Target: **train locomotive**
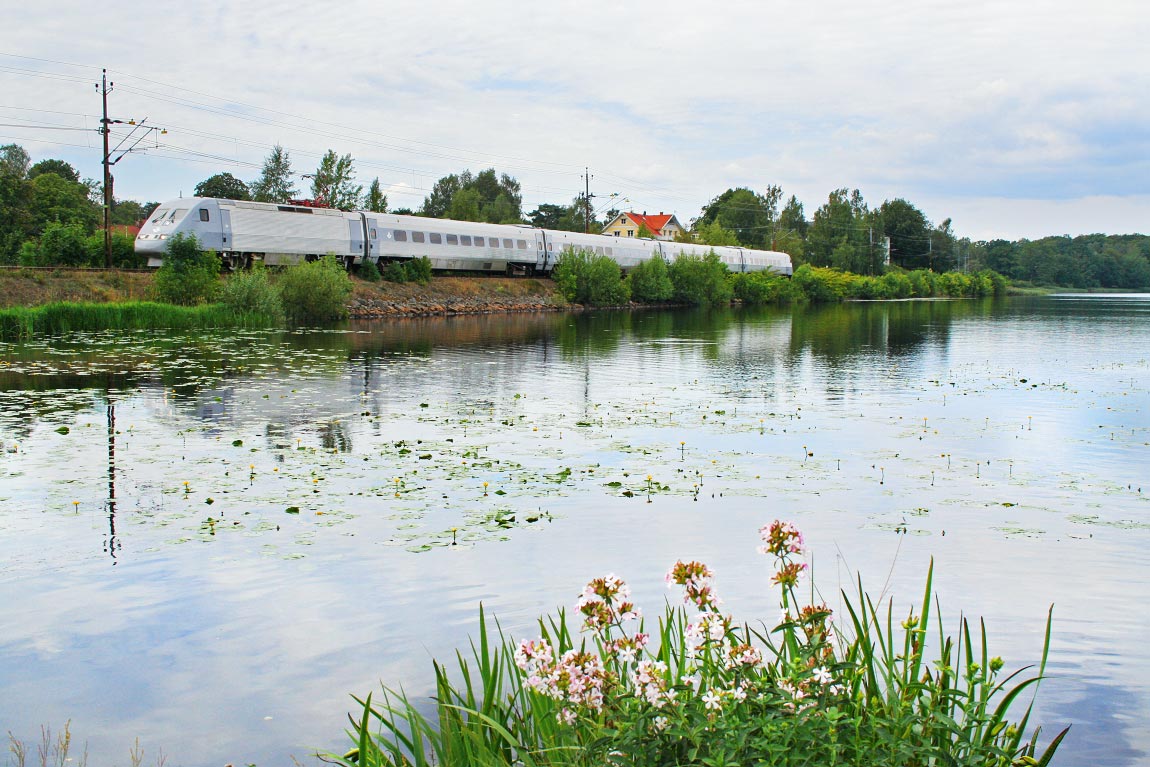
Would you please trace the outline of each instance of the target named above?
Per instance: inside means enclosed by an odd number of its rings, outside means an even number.
[[[669,261],[681,254],[703,256],[713,250],[732,272],[770,271],[790,276],[793,267],[788,254],[740,247],[716,247],[639,238],[625,238],[536,228],[528,225],[503,225],[361,211],[345,211],[301,204],[280,204],[197,197],[176,199],[160,204],[137,234],[135,251],[147,257],[149,266],[160,266],[169,240],[178,234],[193,234],[202,248],[216,251],[227,268],[242,268],[258,261],[270,265],[288,265],[333,254],[349,269],[368,260],[382,266],[392,261],[403,261],[426,256],[435,271],[505,274],[549,274],[563,251],[583,248],[615,260],[625,272],[659,253]]]

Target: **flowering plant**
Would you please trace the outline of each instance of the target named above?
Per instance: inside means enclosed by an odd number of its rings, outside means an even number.
[[[1050,617],[1039,673],[1016,682],[1020,670],[1000,681],[1001,659],[988,657],[984,630],[981,649],[972,644],[968,622],[963,619],[957,641],[940,634],[939,659],[926,664],[923,654],[933,592],[929,570],[921,611],[901,622],[902,636],[896,637],[891,607],[881,616],[860,586],[854,601],[844,594],[848,632],[837,632],[829,606],[798,598],[798,585],[806,570],[803,536],[793,525],[778,520],[762,528],[760,552],[773,558],[772,583],[780,587],[780,614],[774,626],[755,629],[722,612],[712,569],[700,561],[677,561],[666,574],[667,586],[683,590],[683,605],[667,607],[651,637],[626,583],[613,573],[590,581],[575,604],[583,637],[572,634],[564,613],[541,624],[539,637],[516,642],[501,635],[493,644],[481,609],[479,646],[473,647],[479,679],[460,656],[461,686],[437,663],[437,723],[428,719],[401,693],[386,691],[383,706],[365,700],[363,717],[353,722],[357,747],[336,762],[383,765],[668,765],[927,764],[1002,765],[1047,764],[1065,734],[1064,730],[1040,754],[1036,730],[1024,741],[1031,708],[1015,723],[1006,718],[1012,702],[1041,678],[1050,639]],[[379,721],[379,733],[370,733],[371,721]],[[953,670],[964,659],[965,674]]]

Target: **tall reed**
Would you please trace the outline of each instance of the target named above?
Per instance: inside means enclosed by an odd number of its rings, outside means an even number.
[[[58,334],[80,331],[158,329],[186,330],[206,328],[271,327],[278,323],[277,318],[255,313],[238,313],[218,304],[191,307],[149,302],[88,303],[58,302],[35,307],[18,307],[0,310],[0,340],[11,341],[27,340],[37,335]]]

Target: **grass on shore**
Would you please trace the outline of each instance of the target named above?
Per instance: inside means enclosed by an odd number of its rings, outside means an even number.
[[[271,327],[277,324],[273,319],[254,313],[238,314],[220,304],[186,307],[150,302],[96,303],[56,302],[37,307],[16,307],[0,310],[0,341],[23,341],[38,335],[115,329],[122,330],[156,329],[189,330],[211,328],[235,328]]]

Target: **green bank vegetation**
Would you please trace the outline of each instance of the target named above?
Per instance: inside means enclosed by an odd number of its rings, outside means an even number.
[[[1044,672],[1052,632],[1049,615],[1039,665],[1003,674],[1004,660],[989,653],[985,624],[960,619],[955,635],[945,632],[928,570],[922,601],[899,618],[891,604],[876,604],[861,586],[843,596],[844,613],[837,621],[827,604],[799,595],[804,570],[802,538],[794,526],[777,521],[763,528],[761,552],[774,558],[772,583],[781,587],[780,617],[756,625],[740,624],[720,610],[710,568],[700,561],[675,562],[666,579],[684,590],[684,606],[669,606],[649,629],[624,582],[612,574],[589,582],[571,615],[583,619],[576,629],[565,612],[539,621],[539,637],[518,642],[489,626],[481,608],[479,636],[470,659],[459,653],[454,664],[434,664],[436,683],[433,712],[395,689],[360,700],[361,710],[351,717],[352,749],[331,759],[347,766],[580,765],[654,766],[817,765],[837,764],[902,766],[940,764],[994,767],[1049,764],[1066,731],[1040,749],[1038,730],[1029,731],[1033,697]]]
[[[559,257],[553,276],[560,292],[570,301],[593,306],[621,305],[631,301],[642,303],[672,302],[701,306],[725,304],[733,298],[746,304],[829,303],[850,300],[883,300],[938,297],[963,298],[1006,295],[1010,283],[998,273],[987,270],[974,274],[955,272],[936,273],[925,269],[910,271],[892,269],[880,276],[865,276],[827,267],[799,266],[790,278],[767,272],[732,274],[713,251],[705,256],[681,255],[669,263],[660,255],[642,263],[624,277],[620,268],[611,258],[586,250],[572,250]]]
[[[155,275],[155,289],[160,301],[139,301],[108,303],[56,302],[34,307],[16,307],[0,310],[0,340],[25,340],[38,335],[113,329],[164,329],[181,330],[236,327],[277,327],[286,324],[315,324],[344,319],[347,315],[347,301],[353,288],[350,278],[334,256],[290,267],[275,275],[261,267],[220,279],[220,262],[215,252],[201,251],[194,237],[178,235],[169,241],[162,266]]]

